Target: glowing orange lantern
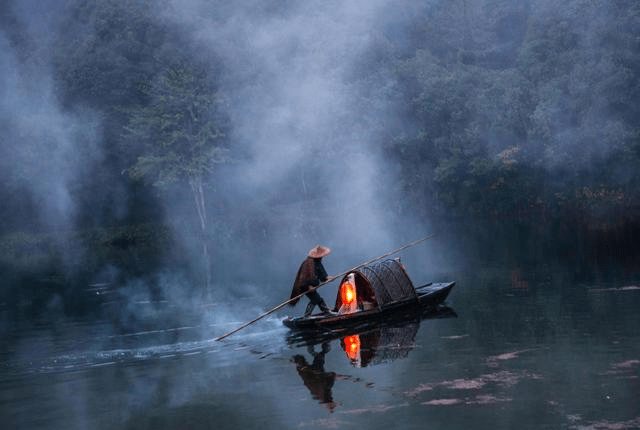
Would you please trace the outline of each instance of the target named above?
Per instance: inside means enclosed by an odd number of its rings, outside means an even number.
[[[343,283],[341,287],[341,295],[342,303],[346,305],[350,305],[356,299],[356,295],[355,286],[351,282],[347,281],[347,282]]]
[[[350,360],[356,360],[359,358],[360,346],[360,340],[358,335],[352,335],[344,338],[343,341],[345,353],[346,353]]]

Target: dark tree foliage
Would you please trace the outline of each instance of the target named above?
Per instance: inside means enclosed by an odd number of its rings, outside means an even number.
[[[478,2],[454,1],[432,9],[416,21],[424,23],[416,34],[416,52],[396,65],[395,72],[407,106],[407,131],[387,147],[403,167],[405,195],[412,195],[416,202],[434,202],[431,206],[417,207],[426,214],[451,213],[478,220],[515,219],[525,222],[539,222],[534,217],[560,216],[567,205],[582,206],[604,201],[629,205],[638,204],[638,176],[631,173],[638,170],[638,78],[640,70],[637,34],[640,24],[637,4],[574,0],[560,4],[543,1],[487,1]]]
[[[403,127],[390,124],[385,149],[402,171],[399,208],[423,215],[451,214],[474,219],[521,219],[528,222],[533,212],[541,217],[560,216],[567,207],[589,205],[595,202],[584,195],[616,195],[627,205],[637,204],[636,192],[639,144],[640,48],[636,37],[640,23],[640,6],[634,1],[617,2],[574,0],[560,3],[543,0],[455,0],[415,6],[413,16],[403,15],[377,30],[371,51],[358,60],[349,78],[363,97],[388,97],[380,103],[392,104],[401,115]],[[126,0],[75,0],[68,3],[66,16],[71,25],[59,27],[56,67],[61,97],[66,104],[86,103],[104,112],[107,155],[101,178],[93,184],[120,183],[130,200],[135,186],[119,174],[134,164],[138,172],[157,156],[145,146],[125,144],[121,137],[131,106],[146,106],[154,96],[140,89],[195,52],[192,41],[157,15],[159,2]],[[255,11],[285,16],[293,2],[279,2],[276,8]],[[366,82],[380,82],[381,77],[390,81],[389,91],[367,90]],[[129,213],[141,213],[146,204],[131,205]]]
[[[386,24],[369,29],[370,51],[343,60],[350,65],[340,83],[362,108],[361,126],[380,135],[386,161],[392,163],[398,180],[391,184],[394,209],[431,220],[457,220],[485,232],[508,223],[561,233],[618,214],[626,221],[640,206],[640,67],[640,3],[636,0],[450,0],[427,2],[390,2],[390,15],[379,19]],[[207,243],[207,229],[221,220],[208,216],[206,201],[214,200],[206,180],[235,181],[224,175],[209,175],[214,163],[221,160],[227,143],[247,160],[253,153],[242,131],[232,129],[224,111],[227,106],[242,106],[246,100],[220,104],[221,78],[227,88],[235,89],[269,81],[272,68],[260,69],[264,58],[251,63],[243,51],[236,65],[219,64],[215,48],[243,49],[244,43],[202,46],[195,31],[166,16],[167,7],[180,3],[161,0],[68,0],[56,13],[45,44],[19,16],[16,0],[0,2],[0,48],[13,55],[0,58],[1,65],[40,78],[51,68],[57,113],[91,112],[98,126],[95,157],[89,157],[94,140],[67,156],[64,165],[90,160],[70,186],[69,197],[76,206],[74,229],[85,230],[166,222],[154,185],[174,184],[193,194],[199,229]],[[32,149],[56,143],[40,134],[17,137],[14,114],[0,116],[0,178],[5,185],[0,194],[3,201],[0,234],[37,229],[38,200],[25,191],[27,180],[43,164],[15,162],[46,158]],[[239,18],[232,3],[218,2],[219,16],[208,17],[213,25],[227,26],[227,18],[283,22],[305,11],[305,2],[285,0],[274,2],[253,2],[255,7]],[[339,123],[327,135],[348,135],[359,128]],[[336,145],[316,150],[330,159],[340,158]],[[317,183],[318,200],[331,191]],[[38,145],[16,145],[33,138]],[[248,92],[238,91],[228,96],[246,97]],[[234,217],[220,209],[215,217]],[[234,59],[233,53],[225,52],[220,58]],[[85,142],[81,132],[71,138]],[[228,182],[219,188],[238,189]],[[229,72],[240,63],[246,69]]]
[[[569,205],[585,204],[585,192],[624,196],[625,205],[637,202],[636,194],[639,144],[640,48],[636,35],[640,26],[640,6],[632,1],[572,0],[560,3],[543,0],[455,0],[446,2],[428,2],[374,30],[372,49],[358,60],[349,77],[355,91],[368,101],[392,105],[402,118],[402,126],[390,122],[384,149],[402,172],[399,207],[424,215],[444,213],[483,219],[509,217],[516,213],[546,209],[553,215]],[[135,0],[69,0],[56,38],[55,65],[57,86],[61,101],[67,106],[87,105],[103,114],[104,162],[86,189],[105,188],[103,201],[111,201],[123,193],[129,214],[143,214],[150,192],[120,173],[135,164],[137,172],[156,156],[149,146],[132,144],[122,137],[134,106],[151,106],[153,95],[140,89],[159,78],[178,63],[203,61],[194,41],[157,13],[165,6],[159,1]],[[285,16],[300,5],[289,1],[256,8],[255,14]],[[118,216],[106,204],[101,223]],[[388,89],[371,88],[385,78]],[[214,67],[210,67],[209,81],[217,79]]]
[[[157,5],[147,1],[121,0],[76,0],[68,2],[65,18],[60,25],[60,30],[57,36],[56,69],[61,99],[66,105],[81,103],[108,110],[118,106],[139,102],[140,93],[136,89],[139,82],[148,80],[156,74],[158,67],[167,57],[162,53],[168,41],[173,39],[170,28],[160,23],[154,15]]]
[[[161,219],[162,213],[151,189],[142,183],[131,182],[128,176],[123,174],[146,151],[142,145],[130,145],[123,137],[124,129],[129,120],[128,109],[148,102],[150,95],[140,89],[176,62],[184,60],[194,50],[193,46],[177,27],[165,23],[157,14],[162,4],[156,1],[118,0],[72,0],[67,2],[64,17],[59,26],[54,55],[55,74],[59,98],[64,106],[84,106],[101,114],[101,164],[86,181],[79,200],[83,205],[82,222],[94,226],[113,223],[137,223]]]

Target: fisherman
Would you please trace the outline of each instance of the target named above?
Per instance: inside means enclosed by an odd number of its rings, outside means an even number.
[[[302,263],[299,269],[295,280],[290,298],[292,299],[304,293],[310,301],[303,316],[307,317],[311,315],[316,305],[318,305],[323,313],[329,315],[335,314],[328,307],[325,302],[316,290],[311,287],[316,287],[322,282],[329,280],[327,273],[322,263],[322,258],[330,254],[331,250],[327,247],[317,245],[310,250],[307,257]],[[298,299],[289,302],[292,307],[297,303]]]

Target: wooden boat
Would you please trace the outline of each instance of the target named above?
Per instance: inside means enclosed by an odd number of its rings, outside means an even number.
[[[456,282],[431,283],[415,288],[399,259],[390,259],[363,267],[344,276],[339,287],[334,309],[335,315],[315,314],[307,317],[285,318],[282,323],[291,329],[298,330],[332,330],[348,327],[369,321],[388,318],[399,312],[415,309],[435,308],[443,303]]]
[[[416,308],[410,308],[390,314],[383,318],[368,319],[357,324],[348,324],[342,327],[331,330],[292,330],[287,334],[286,339],[289,346],[298,348],[303,347],[310,347],[339,340],[343,343],[345,337],[366,335],[367,333],[389,331],[403,330],[408,326],[420,325],[424,320],[429,320],[453,318],[457,318],[456,312],[451,308],[443,304],[434,307]]]

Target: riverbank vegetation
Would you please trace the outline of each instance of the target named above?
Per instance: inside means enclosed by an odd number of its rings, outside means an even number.
[[[370,42],[354,61],[342,80],[361,106],[363,123],[373,123],[381,136],[370,150],[381,154],[394,178],[384,199],[392,215],[424,220],[426,226],[451,226],[478,244],[479,255],[535,248],[534,254],[553,252],[568,261],[613,260],[636,264],[640,208],[640,75],[640,7],[636,1],[572,0],[560,3],[543,0],[456,0],[426,3],[406,14],[394,14],[368,34]],[[5,3],[1,25],[3,50],[12,54],[7,67],[24,76],[11,78],[24,94],[14,96],[20,111],[0,115],[2,170],[0,228],[3,269],[14,275],[4,279],[5,291],[14,291],[24,280],[45,277],[70,282],[72,273],[98,273],[110,264],[133,271],[140,260],[159,262],[173,248],[177,224],[197,247],[207,263],[203,276],[211,284],[211,265],[224,271],[224,260],[235,243],[266,245],[272,219],[266,220],[264,207],[251,207],[251,197],[238,193],[240,178],[225,175],[224,165],[250,166],[254,153],[243,130],[234,129],[234,97],[248,97],[238,90],[265,79],[258,64],[225,64],[224,56],[176,20],[168,19],[164,2],[120,0],[69,0],[59,12],[40,15],[52,31],[45,44],[14,2]],[[325,198],[321,171],[327,164],[345,161],[337,145],[329,145],[291,171],[308,173],[278,186],[277,206],[287,207],[299,194],[308,200]],[[27,131],[20,121],[41,111],[39,98],[23,109],[33,81],[47,87],[57,116],[41,115]],[[286,20],[289,1],[261,10],[265,20]],[[54,161],[48,147],[64,148],[70,140],[73,148]],[[56,118],[82,125],[51,130]],[[335,138],[343,129],[327,130],[327,137],[341,143],[350,137]],[[165,202],[191,201],[172,213]],[[375,115],[384,106],[385,118]],[[51,74],[40,80],[43,68]]]

